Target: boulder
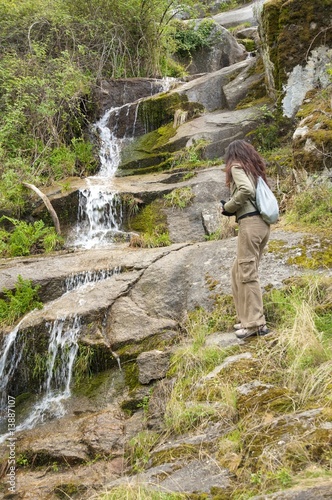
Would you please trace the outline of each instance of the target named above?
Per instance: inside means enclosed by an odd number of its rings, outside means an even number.
[[[290,0],[286,2],[278,0],[271,0],[264,3],[260,15],[259,32],[262,43],[261,50],[263,57],[267,83],[271,95],[276,99],[278,91],[284,95],[283,106],[285,116],[294,116],[305,95],[309,88],[314,88],[320,80],[324,63],[320,61],[320,55],[332,47],[332,34],[329,26],[330,18],[327,14],[328,4],[331,2],[324,2],[314,3],[310,0]]]
[[[158,350],[154,350],[141,353],[137,358],[137,363],[139,374],[139,382],[142,384],[149,384],[152,380],[156,380],[161,379],[165,377],[169,368],[170,354],[169,352],[165,352]]]
[[[207,39],[205,46],[195,50],[190,51],[189,55],[182,55],[176,54],[177,61],[184,66],[189,74],[197,74],[201,73],[214,72],[220,69],[237,63],[247,58],[247,52],[242,44],[239,44],[233,35],[225,28],[215,22]],[[205,22],[205,20],[197,20],[195,28],[199,28],[200,23]]]
[[[170,91],[170,93],[178,92],[177,93],[186,95],[189,101],[201,103],[204,106],[205,110],[209,112],[229,107],[223,91],[224,86],[225,86],[231,82],[240,74],[247,69],[252,66],[252,60],[247,59],[205,75],[183,84]]]

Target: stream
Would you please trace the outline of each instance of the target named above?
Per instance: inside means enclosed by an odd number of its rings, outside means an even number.
[[[99,137],[100,148],[99,153],[100,168],[98,174],[86,179],[86,187],[79,192],[79,202],[76,226],[68,238],[67,247],[83,249],[100,248],[114,243],[114,238],[120,234],[126,234],[121,230],[122,220],[122,210],[121,199],[117,192],[106,190],[104,186],[111,186],[121,159],[121,150],[124,143],[134,138],[139,101],[106,110],[104,114],[93,126]],[[75,360],[78,350],[78,341],[80,334],[80,317],[74,314],[69,317],[59,317],[56,321],[46,324],[48,343],[46,369],[38,393],[30,407],[29,413],[22,418],[18,414],[15,428],[15,432],[32,428],[50,419],[62,417],[65,413],[64,401],[71,396],[71,385]],[[9,408],[15,398],[9,391],[11,387],[15,387],[15,379],[29,347],[25,338],[20,331],[20,325],[28,315],[15,326],[10,333],[4,336],[0,350],[0,443],[12,436],[13,432],[8,432]],[[116,273],[120,273],[121,269],[106,269],[97,273],[87,272],[72,276],[65,284],[67,294],[80,287],[91,286],[97,281],[107,279]],[[128,109],[135,104],[134,122],[125,128],[131,132],[123,137],[117,137],[116,131],[117,125],[111,131],[108,125],[111,116],[113,124],[123,107]],[[161,92],[167,91],[173,79],[160,80]],[[27,383],[26,392],[30,392],[29,383]]]

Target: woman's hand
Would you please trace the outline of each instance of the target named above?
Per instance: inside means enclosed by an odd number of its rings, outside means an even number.
[[[236,214],[232,213],[231,213],[225,210],[224,206],[226,202],[227,201],[221,200],[220,199],[221,207],[222,215],[228,216],[232,216]]]

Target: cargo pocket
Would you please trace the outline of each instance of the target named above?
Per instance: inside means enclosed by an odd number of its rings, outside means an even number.
[[[256,262],[257,261],[253,258],[249,259],[239,259],[239,276],[240,280],[242,283],[246,283],[254,281],[257,281],[258,277],[258,272]]]

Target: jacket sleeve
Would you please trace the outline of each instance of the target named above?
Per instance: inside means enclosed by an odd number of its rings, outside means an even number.
[[[235,214],[244,204],[248,199],[255,200],[255,189],[253,184],[245,172],[242,168],[237,166],[233,166],[231,170],[232,178],[236,188],[230,200],[224,205],[224,209],[228,212]]]

